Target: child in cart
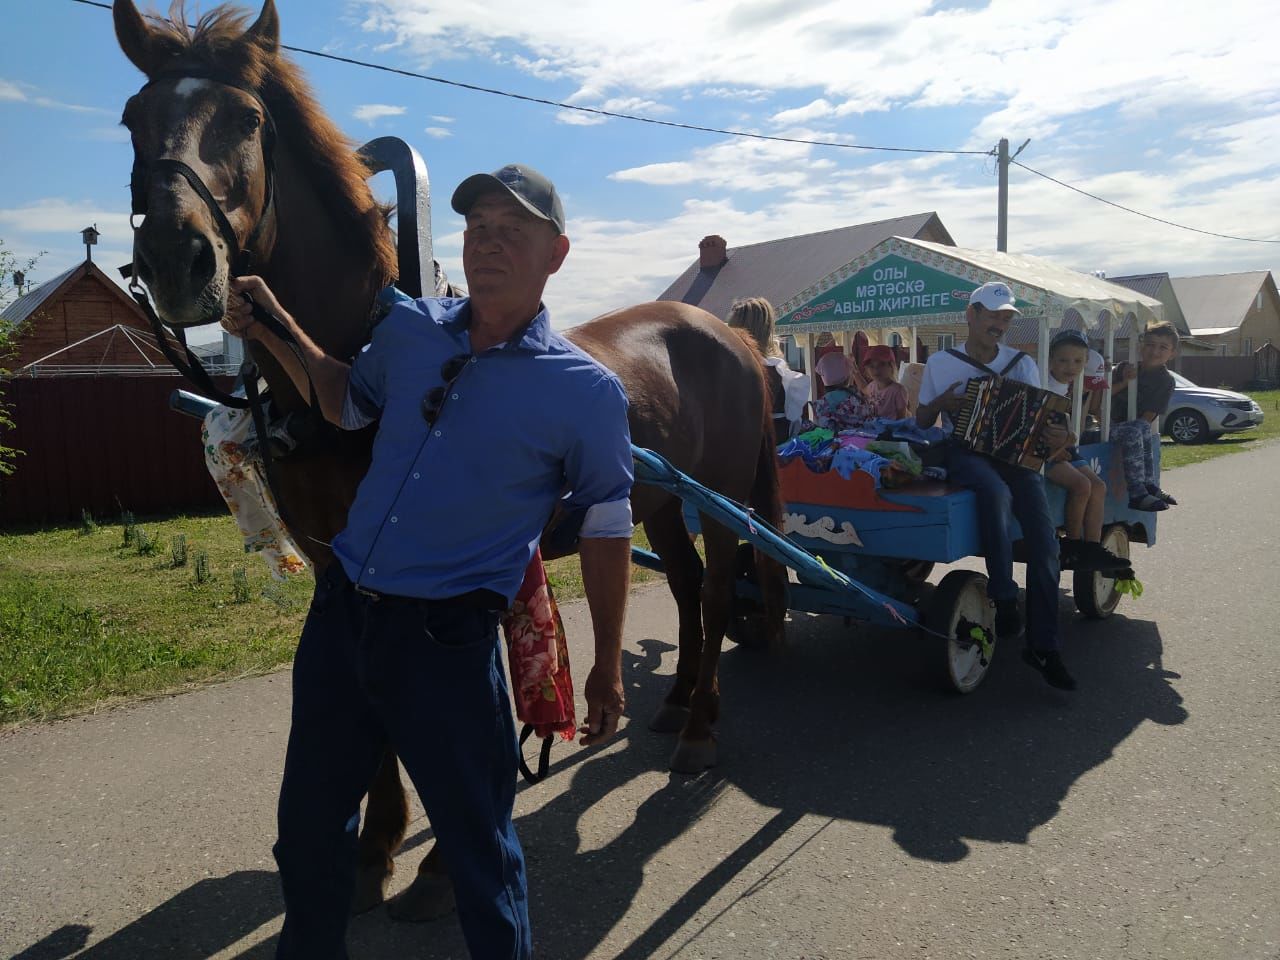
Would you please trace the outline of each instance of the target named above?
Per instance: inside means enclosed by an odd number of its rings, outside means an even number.
[[[1118,365],[1113,375],[1111,418],[1111,440],[1118,445],[1122,456],[1131,509],[1154,512],[1166,510],[1178,502],[1155,483],[1154,447],[1160,440],[1154,429],[1154,421],[1165,412],[1176,385],[1165,365],[1176,356],[1179,340],[1176,328],[1169,322],[1163,321],[1148,326],[1141,338],[1140,361],[1137,367],[1127,363]],[[1127,420],[1128,392],[1131,388],[1137,390],[1137,418]]]
[[[873,408],[864,395],[865,382],[844,352],[830,352],[820,358],[815,368],[826,389],[816,406],[815,419],[819,427],[829,429],[836,433],[857,428],[874,416]]]
[[[1065,536],[1059,543],[1061,568],[1118,572],[1129,568],[1129,561],[1110,552],[1100,545],[1106,496],[1106,483],[1092,471],[1075,446],[1068,446],[1055,455],[1045,467],[1046,479],[1066,489]],[[1059,332],[1050,343],[1047,389],[1064,396],[1068,395],[1078,375],[1088,363],[1090,352],[1086,338],[1079,331],[1068,329]]]
[[[891,347],[884,345],[876,345],[868,348],[863,359],[866,381],[863,391],[875,417],[893,421],[905,418],[908,413],[909,399],[906,389],[895,377],[896,359]]]

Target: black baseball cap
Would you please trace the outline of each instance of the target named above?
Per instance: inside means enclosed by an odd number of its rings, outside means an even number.
[[[554,185],[542,174],[528,166],[519,164],[509,164],[494,172],[475,174],[464,180],[453,193],[451,204],[455,212],[465,215],[480,196],[496,188],[503,189],[532,214],[553,224],[562,235],[565,231],[565,217],[562,204]]]

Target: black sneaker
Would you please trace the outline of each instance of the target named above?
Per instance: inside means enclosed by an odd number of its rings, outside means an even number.
[[[1013,598],[1005,600],[996,600],[995,628],[996,636],[999,641],[1009,642],[1017,639],[1022,635],[1023,625],[1017,599]]]
[[[1095,571],[1110,574],[1129,568],[1130,560],[1110,552],[1099,543],[1093,542],[1083,542],[1080,557],[1076,569]]]
[[[1077,688],[1077,683],[1067,669],[1059,652],[1055,650],[1039,651],[1027,646],[1023,651],[1023,660],[1042,674],[1049,685],[1061,690],[1072,691]]]
[[[1059,553],[1060,569],[1064,571],[1083,569],[1081,564],[1089,560],[1088,548],[1089,544],[1077,539],[1065,537],[1059,540]]]
[[[1151,495],[1171,506],[1177,505],[1178,501],[1171,495],[1163,491],[1160,487],[1153,483],[1147,483],[1146,488],[1147,492]]]

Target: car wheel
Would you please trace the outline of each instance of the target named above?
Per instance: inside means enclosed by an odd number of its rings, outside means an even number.
[[[1169,434],[1175,442],[1182,444],[1194,444],[1203,442],[1208,438],[1209,434],[1207,422],[1203,416],[1195,410],[1182,409],[1176,411],[1167,418],[1167,429]]]

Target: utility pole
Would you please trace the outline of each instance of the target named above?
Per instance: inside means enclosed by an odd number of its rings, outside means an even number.
[[[1003,252],[1007,250],[1008,187],[1009,145],[1007,138],[1001,138],[998,145],[998,212],[997,235],[997,251]]]
[[[1008,170],[1010,161],[1020,154],[1030,142],[1030,138],[1024,141],[1011,157],[1009,153],[1009,144],[1007,138],[1000,138],[997,151],[998,171],[998,213],[997,236],[997,251],[1003,252],[1007,251],[1008,191]]]

